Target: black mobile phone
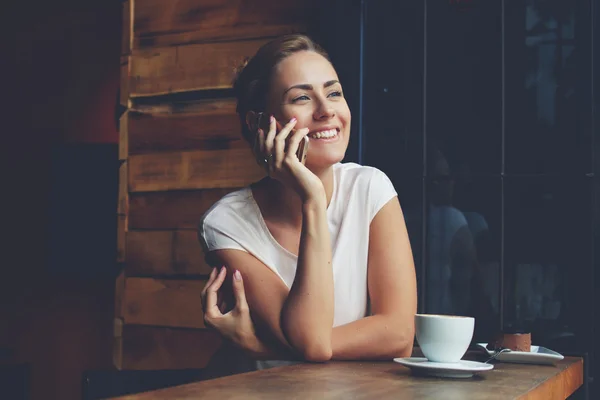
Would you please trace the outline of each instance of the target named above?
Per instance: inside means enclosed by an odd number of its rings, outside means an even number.
[[[265,114],[261,112],[255,114],[256,118],[253,124],[252,128],[254,132],[257,132],[260,127],[266,135],[270,128],[270,122],[269,117]],[[304,164],[306,160],[308,149],[309,143],[309,139],[306,135],[300,143],[296,154],[300,162]],[[255,139],[258,140],[258,134]],[[255,146],[256,149],[256,143]]]

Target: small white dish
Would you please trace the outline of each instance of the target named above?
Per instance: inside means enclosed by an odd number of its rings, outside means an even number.
[[[453,378],[470,378],[476,373],[484,372],[493,369],[493,365],[473,361],[461,360],[455,363],[444,363],[432,362],[423,357],[409,357],[405,358],[395,358],[393,361],[409,368],[414,372],[438,377]]]
[[[544,365],[553,363],[564,359],[564,356],[561,354],[541,346],[533,346],[532,344],[530,352],[512,351],[508,351],[497,355],[495,359],[502,362],[529,364],[540,364]],[[487,343],[478,343],[478,345],[486,350],[491,357],[495,351],[487,349]]]

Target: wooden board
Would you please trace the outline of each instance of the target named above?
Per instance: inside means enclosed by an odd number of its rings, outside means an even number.
[[[122,369],[145,370],[180,369],[191,368],[204,368],[213,354],[218,350],[221,344],[221,339],[215,332],[204,329],[180,329],[125,325],[123,329],[122,344]]]
[[[114,313],[114,318],[121,318],[122,302],[125,285],[125,271],[121,269],[121,271],[115,280],[115,290]]]
[[[125,262],[126,246],[127,219],[127,215],[117,215],[117,253],[116,258],[117,256],[117,262]]]
[[[204,255],[195,230],[177,231],[131,231],[127,232],[126,272],[128,276],[171,275],[209,275],[211,270],[204,260]]]
[[[119,120],[119,160],[127,160],[129,152],[129,135],[128,131],[129,125],[129,117],[130,111],[125,111],[121,116]]]
[[[118,192],[117,215],[127,215],[129,207],[129,201],[127,179],[127,161],[123,161],[119,167],[119,177]]]
[[[306,31],[308,23],[315,17],[316,0],[305,0],[301,2],[273,0],[180,0],[176,1],[154,0],[135,0],[135,15],[133,23],[134,48],[160,47],[186,43],[243,39],[273,36],[289,33]]]
[[[253,55],[266,39],[204,44],[198,44],[133,51],[130,62],[130,71],[129,92],[131,97],[153,96],[179,92],[212,89],[231,88],[235,69],[245,58]]]
[[[122,319],[118,318],[114,318],[113,327],[113,342],[112,355],[113,365],[118,369],[122,369],[122,362],[123,348],[122,344],[123,342],[122,338],[123,332],[123,323]]]
[[[238,149],[164,153],[129,156],[129,192],[178,190],[182,189],[229,188],[243,187],[258,180],[265,176],[265,172],[257,163],[249,147]]]
[[[243,148],[249,146],[242,137],[239,119],[235,111],[236,103],[234,99],[224,99],[174,104],[161,104],[154,106],[138,107],[129,111],[127,132],[128,136],[128,150],[131,155],[180,150]]]
[[[200,328],[204,327],[202,308],[200,298],[201,291],[205,284],[204,280],[175,280],[128,277],[125,281],[125,289],[121,314],[125,324],[145,325],[169,327]]]
[[[130,56],[121,56],[120,63],[120,89],[119,87],[120,104],[125,107],[129,108],[130,86]]]
[[[133,25],[131,7],[132,9],[133,0],[127,0],[122,2],[122,30],[121,55],[127,55],[131,52],[132,44],[132,33]]]
[[[129,226],[131,230],[138,229],[157,230],[172,229],[191,229],[196,230],[201,217],[217,200],[235,189],[201,189],[203,190],[133,193],[129,199]]]

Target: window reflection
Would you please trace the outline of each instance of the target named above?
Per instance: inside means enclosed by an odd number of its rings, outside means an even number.
[[[556,126],[556,108],[567,105],[573,97],[574,87],[572,72],[574,71],[574,37],[575,29],[574,2],[555,2],[535,0],[529,0],[526,6],[526,26],[525,43],[529,54],[525,87],[537,106],[536,113],[538,123],[548,129]]]
[[[429,312],[433,313],[467,315],[471,296],[470,289],[470,283],[475,268],[476,258],[474,240],[469,228],[467,220],[463,213],[453,205],[454,180],[450,173],[448,162],[441,152],[436,149],[431,152],[432,162],[432,179],[429,186],[428,227],[427,243],[428,247],[427,294],[427,305]]]
[[[506,167],[508,173],[563,173],[569,171],[581,172],[590,168],[591,160],[586,149],[590,142],[589,134],[584,128],[582,101],[587,89],[579,83],[589,74],[586,65],[586,40],[581,34],[581,2],[569,1],[528,0],[523,3],[507,3],[506,39],[505,43],[506,127]]]
[[[473,316],[477,318],[476,336],[486,339],[498,327],[499,303],[499,247],[498,235],[493,236],[488,217],[477,203],[482,203],[499,215],[500,206],[496,204],[500,194],[499,178],[481,179],[475,184],[471,179],[471,173],[467,164],[461,161],[452,171],[448,160],[439,148],[431,148],[428,155],[430,177],[428,181],[427,229],[426,291],[426,309],[428,313]]]

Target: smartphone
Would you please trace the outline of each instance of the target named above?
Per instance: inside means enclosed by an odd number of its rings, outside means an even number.
[[[256,119],[252,128],[256,133],[260,127],[266,135],[270,128],[270,122],[268,116],[261,112],[256,113]],[[306,160],[308,149],[309,143],[309,139],[306,135],[299,144],[296,154],[300,162],[304,164]],[[256,135],[256,139],[258,140],[258,135]],[[256,149],[256,142],[255,147]]]
[[[308,151],[309,144],[309,140],[308,136],[304,136],[302,140],[299,144],[298,150],[297,150],[296,154],[299,160],[302,164],[305,164],[306,159]]]

